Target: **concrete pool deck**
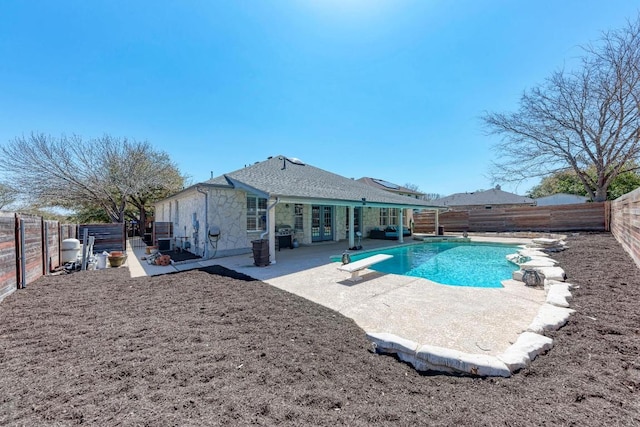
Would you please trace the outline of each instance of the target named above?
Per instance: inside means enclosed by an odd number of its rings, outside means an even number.
[[[524,286],[522,282],[506,281],[503,288],[473,288],[441,285],[425,279],[382,273],[366,270],[361,273],[362,280],[354,282],[348,280],[350,274],[338,270],[339,262],[331,262],[329,257],[342,254],[346,243],[332,243],[286,249],[276,253],[277,262],[266,267],[255,267],[251,254],[192,262],[165,267],[153,266],[139,261],[141,254],[130,255],[128,263],[132,275],[152,275],[216,265],[220,265],[247,275],[332,309],[354,320],[374,342],[395,337],[405,347],[416,347],[412,351],[423,345],[452,350],[459,353],[496,357],[506,352],[530,326],[546,301],[546,292],[542,289]],[[472,241],[495,242],[517,244],[531,243],[531,239],[492,237],[472,237]],[[362,245],[368,250],[399,245],[394,241],[365,240]],[[417,243],[408,239],[405,244]]]

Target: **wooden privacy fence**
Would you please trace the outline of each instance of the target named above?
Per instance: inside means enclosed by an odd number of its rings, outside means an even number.
[[[124,224],[89,224],[79,225],[61,224],[57,221],[45,220],[38,216],[4,212],[0,212],[0,300],[17,289],[23,288],[43,275],[47,274],[61,266],[61,241],[70,238],[77,238],[81,240],[85,229],[89,236],[95,236],[94,252],[117,250],[126,251],[126,237]]]
[[[611,229],[612,233],[616,239],[633,259],[638,267],[640,267],[640,188],[624,195],[612,202],[611,211]]]
[[[94,252],[113,251],[111,250],[126,251],[126,227],[124,223],[108,224],[83,224],[78,226],[78,238],[82,240],[85,230],[87,230],[88,236],[95,236],[94,248]]]
[[[439,215],[439,225],[443,227],[445,231],[458,232],[502,232],[525,231],[557,232],[562,231],[608,231],[610,219],[610,202],[591,203],[533,207],[529,206],[485,209],[481,210],[457,211],[444,212]],[[435,229],[435,213],[431,211],[414,213],[414,231],[418,233],[432,233]]]

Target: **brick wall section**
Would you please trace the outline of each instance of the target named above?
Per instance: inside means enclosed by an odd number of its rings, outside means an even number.
[[[612,233],[617,240],[635,261],[636,265],[640,268],[640,188],[635,190],[622,196],[611,203],[611,229]]]

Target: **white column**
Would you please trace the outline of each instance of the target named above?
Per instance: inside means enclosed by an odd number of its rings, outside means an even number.
[[[403,208],[399,208],[398,217],[398,223],[399,221],[398,230],[398,239],[399,243],[403,243],[404,242],[403,233]]]
[[[269,257],[270,263],[276,263],[275,254],[275,227],[276,223],[275,216],[275,206],[276,202],[274,201],[270,209],[268,204],[267,213],[267,226],[269,245]]]
[[[348,247],[351,248],[355,246],[355,238],[354,240],[355,233],[354,228],[355,228],[354,224],[355,212],[355,206],[349,206],[348,208],[349,212],[349,216],[348,220],[349,226],[349,230],[348,237],[349,243]]]
[[[439,211],[437,208],[435,211],[435,226],[434,235],[436,235],[438,234],[439,222]]]

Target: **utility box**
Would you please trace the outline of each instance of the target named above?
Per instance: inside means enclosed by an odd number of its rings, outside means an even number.
[[[171,238],[159,238],[157,239],[158,243],[158,250],[161,251],[168,251],[172,250],[171,246],[172,240]]]

